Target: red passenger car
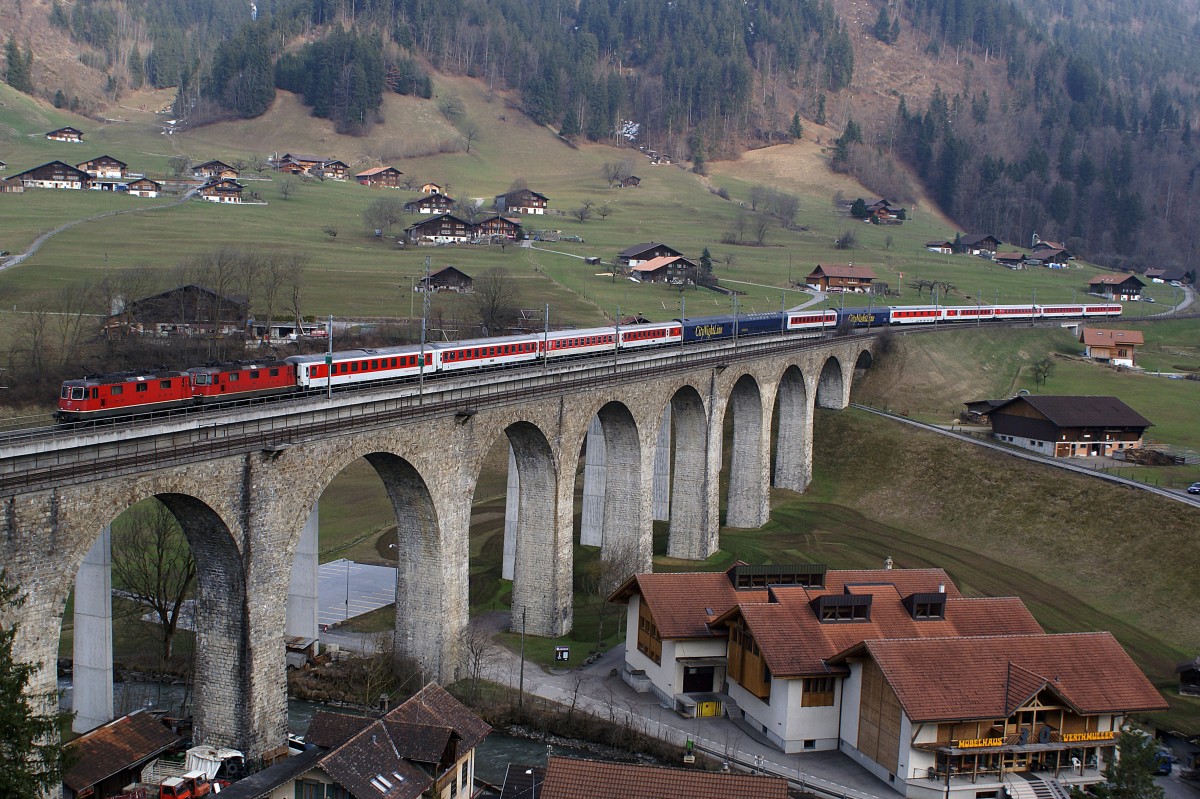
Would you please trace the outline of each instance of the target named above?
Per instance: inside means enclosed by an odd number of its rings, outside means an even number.
[[[185,407],[193,403],[191,376],[185,372],[155,372],[151,373],[126,373],[92,376],[83,379],[66,381],[62,384],[57,419],[64,421],[75,421]]]

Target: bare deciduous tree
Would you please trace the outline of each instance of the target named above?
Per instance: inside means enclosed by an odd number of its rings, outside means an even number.
[[[610,188],[633,175],[633,163],[630,161],[615,161],[604,163],[601,170],[601,174]]]
[[[466,152],[470,152],[472,147],[481,137],[481,130],[479,125],[475,121],[468,120],[462,124],[461,129],[466,148]]]
[[[761,215],[757,215],[753,221],[753,232],[756,244],[760,247],[764,245],[767,233],[770,231],[771,224],[768,217]]]
[[[591,208],[588,204],[585,203],[571,212],[573,217],[577,219],[580,223],[584,223],[587,219],[591,218],[592,213]]]
[[[501,335],[512,326],[518,315],[518,294],[513,276],[503,267],[496,267],[486,272],[474,281],[472,297],[476,316],[485,335]]]
[[[174,640],[185,603],[191,597],[196,579],[196,562],[182,529],[170,511],[156,499],[149,499],[135,505],[112,525],[112,576],[116,587],[141,607],[149,608],[157,617],[161,630],[161,663],[165,669],[172,657]]]
[[[180,177],[189,172],[192,166],[192,161],[189,157],[181,155],[173,156],[168,159],[168,167],[171,174],[176,177]]]
[[[382,196],[375,200],[366,207],[362,213],[363,218],[368,228],[380,232],[380,235],[386,235],[404,216],[404,203],[401,198],[390,196]]]
[[[630,540],[606,547],[602,550],[600,559],[587,565],[584,570],[581,583],[585,593],[593,601],[598,603],[598,617],[597,648],[601,646],[604,639],[604,630],[607,617],[615,609],[607,600],[610,595],[628,578],[646,566],[641,560],[636,544]]]
[[[470,701],[477,701],[479,697],[479,689],[484,666],[497,650],[497,645],[490,632],[474,619],[463,631],[461,635],[461,644],[466,669],[470,683]]]
[[[295,188],[295,183],[291,180],[286,178],[280,182],[279,187],[280,195],[282,199],[287,200],[293,195]]]

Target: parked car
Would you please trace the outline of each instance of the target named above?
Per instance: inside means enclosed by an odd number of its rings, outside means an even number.
[[[1192,484],[1186,489],[1188,494],[1200,494],[1200,481]]]

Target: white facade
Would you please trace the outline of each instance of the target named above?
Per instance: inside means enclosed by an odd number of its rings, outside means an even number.
[[[673,708],[677,706],[676,696],[683,693],[684,670],[688,666],[680,659],[699,658],[725,658],[727,654],[727,642],[724,637],[707,639],[662,640],[661,663],[656,663],[648,656],[637,649],[639,612],[642,599],[641,595],[635,594],[628,601],[625,657],[627,670],[644,672],[650,684],[650,689],[665,705]],[[710,691],[720,691],[725,681],[725,666],[716,666],[714,670],[714,684]]]
[[[729,696],[743,713],[746,722],[764,734],[785,753],[836,750],[839,744],[839,700],[842,694],[841,679],[834,678],[834,704],[826,706],[803,707],[803,679],[772,679],[769,701],[763,701],[733,681],[728,684]]]

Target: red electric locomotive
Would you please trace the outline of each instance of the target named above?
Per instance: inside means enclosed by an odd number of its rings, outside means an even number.
[[[219,363],[187,369],[192,378],[193,395],[198,405],[240,399],[270,396],[297,391],[296,368],[294,364],[279,360],[258,360],[239,362]]]
[[[65,381],[61,388],[59,407],[56,417],[61,421],[75,421],[185,407],[193,403],[191,375],[186,372],[165,371],[149,373],[133,372],[92,376],[77,380]]]

